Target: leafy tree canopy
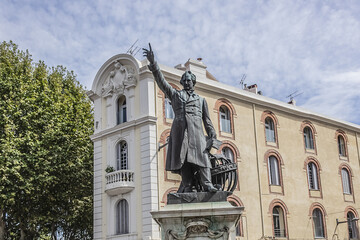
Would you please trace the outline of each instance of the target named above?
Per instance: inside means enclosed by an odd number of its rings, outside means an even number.
[[[74,73],[61,66],[48,68],[43,61],[34,64],[28,51],[22,51],[12,42],[1,42],[0,47],[0,240],[5,239],[92,239],[92,174],[93,156],[92,143],[89,137],[93,131],[92,105],[88,99],[83,88],[77,81]]]

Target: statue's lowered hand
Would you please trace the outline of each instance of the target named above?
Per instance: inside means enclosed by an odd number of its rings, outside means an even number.
[[[149,44],[149,50],[145,48],[143,48],[143,56],[147,58],[150,63],[150,64],[154,64],[155,61],[154,58],[155,60],[154,56],[154,52],[152,50],[150,42]]]
[[[221,141],[215,138],[207,137],[206,148],[204,152],[210,152],[211,148],[219,149],[222,143]]]

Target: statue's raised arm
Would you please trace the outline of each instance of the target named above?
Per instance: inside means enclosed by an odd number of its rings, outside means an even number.
[[[152,49],[150,42],[149,45],[149,50],[145,48],[143,48],[143,56],[147,58],[150,63],[148,66],[150,70],[151,71],[152,71],[154,78],[157,83],[159,87],[164,93],[168,99],[172,100],[172,98],[174,91],[176,91],[165,79],[162,74],[158,65],[155,60],[154,53]]]

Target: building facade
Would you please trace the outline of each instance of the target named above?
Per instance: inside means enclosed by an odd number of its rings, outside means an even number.
[[[360,207],[359,201],[360,195],[360,126],[320,115],[295,106],[262,96],[257,91],[255,84],[243,90],[221,83],[212,76],[201,61],[191,59],[183,65],[178,65],[174,68],[159,64],[166,79],[174,88],[181,89],[180,77],[187,68],[197,76],[195,91],[207,100],[211,120],[223,145],[218,151],[237,163],[239,179],[238,187],[228,199],[231,204],[245,207],[245,211],[236,229],[237,239],[359,239],[358,222]],[[165,171],[166,143],[174,116],[170,102],[155,84],[152,74],[148,69],[146,60],[140,61],[128,54],[119,54],[106,61],[96,75],[92,88],[88,95],[94,103],[95,133],[91,136],[94,143],[94,239],[159,239],[159,226],[152,220],[150,212],[158,210],[165,206],[168,193],[177,191],[180,181],[180,176]]]

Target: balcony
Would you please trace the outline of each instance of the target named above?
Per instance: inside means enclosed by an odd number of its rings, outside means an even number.
[[[106,177],[106,184],[105,191],[108,195],[112,196],[130,192],[131,191],[133,190],[135,186],[134,181],[134,173],[133,171],[125,170],[120,170],[106,174],[105,179]]]

